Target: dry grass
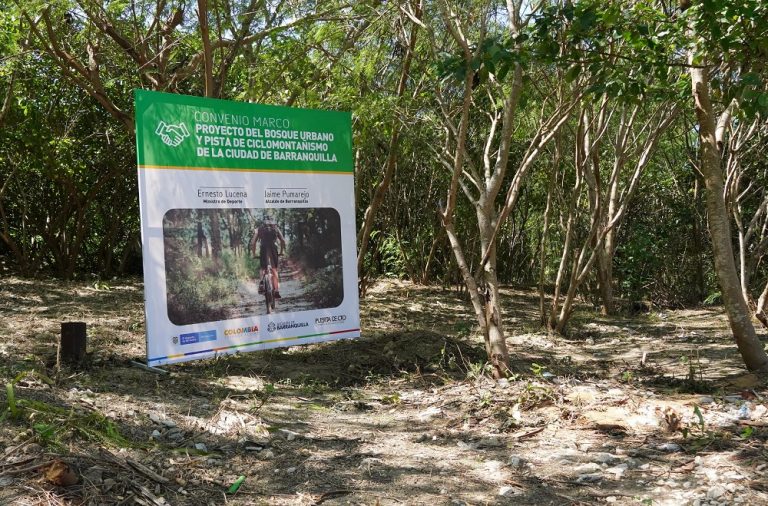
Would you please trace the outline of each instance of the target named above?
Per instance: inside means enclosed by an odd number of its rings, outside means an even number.
[[[603,502],[609,495],[625,505],[663,499],[669,493],[653,490],[645,471],[629,471],[630,478],[579,485],[554,455],[564,448],[608,448],[612,451],[632,452],[658,472],[671,476],[698,452],[723,456],[731,469],[752,469],[766,454],[766,429],[758,425],[747,439],[725,423],[727,396],[744,391],[730,381],[744,372],[717,308],[607,319],[581,309],[567,339],[551,337],[535,328],[537,299],[530,291],[503,290],[514,376],[499,384],[484,375],[484,354],[469,307],[456,293],[393,281],[377,283],[362,303],[363,339],[253,353],[167,367],[171,374],[163,377],[131,367],[129,361],[144,356],[142,288],[138,281],[91,285],[5,278],[0,280],[0,382],[12,384],[18,412],[0,422],[0,504],[447,504],[454,499],[469,503],[558,504]],[[89,361],[83,369],[57,368],[56,353],[59,325],[64,320],[85,320],[89,329]],[[47,482],[40,466],[56,458],[72,466],[80,478],[76,486],[62,487]],[[693,407],[704,392],[719,401],[703,409],[707,423],[698,433]],[[684,446],[683,454],[666,455],[648,450],[667,441]],[[669,407],[679,419],[672,432],[665,432],[655,408],[670,417]],[[246,477],[237,494],[225,494],[240,475]],[[527,468],[509,465],[511,455],[531,463]],[[759,502],[759,489],[746,488],[745,496]],[[515,490],[514,500],[498,495],[503,488]],[[1,394],[0,411],[8,406],[8,394]],[[765,386],[749,387],[765,399]],[[687,439],[680,433],[684,427],[692,431]]]

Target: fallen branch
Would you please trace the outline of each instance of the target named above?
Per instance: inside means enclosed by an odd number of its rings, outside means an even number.
[[[0,476],[16,475],[21,474],[39,469],[45,467],[52,465],[56,460],[46,461],[46,462],[25,467],[20,469],[16,469],[4,471],[0,474]]]
[[[150,506],[166,506],[166,504],[160,501],[158,497],[157,497],[144,486],[138,483],[133,485],[146,500]],[[138,501],[138,498],[135,499]]]
[[[353,490],[338,490],[326,492],[320,495],[320,496],[316,501],[311,504],[314,506],[319,505],[328,500],[346,495],[353,493]]]
[[[614,491],[608,492],[601,492],[594,489],[589,489],[589,495],[594,497],[598,497],[602,498],[614,496],[617,497],[636,497],[638,494],[628,494]]]
[[[545,426],[531,430],[527,431],[520,431],[510,436],[511,438],[519,440],[532,436],[541,432],[547,427]]]
[[[151,479],[157,482],[165,484],[169,482],[169,479],[162,476],[136,461],[131,459],[125,459],[126,463],[142,474]]]
[[[0,467],[9,467],[7,468],[13,467],[30,462],[37,459],[39,457],[35,456],[24,458],[14,462],[5,462],[0,464]]]
[[[670,470],[670,472],[677,473],[689,473],[693,471],[695,467],[695,459],[691,459],[685,462]]]
[[[16,452],[28,444],[34,441],[35,439],[36,438],[32,437],[14,447],[9,447],[5,450],[4,454],[4,458],[9,458],[12,454]]]

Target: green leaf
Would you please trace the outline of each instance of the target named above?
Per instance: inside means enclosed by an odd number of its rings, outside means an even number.
[[[18,414],[18,409],[16,403],[15,397],[14,388],[12,383],[6,383],[6,391],[8,404],[8,408],[12,417],[16,417]]]
[[[741,431],[740,436],[742,439],[746,439],[750,438],[753,434],[755,429],[751,426],[747,426]]]
[[[578,14],[578,16],[575,20],[575,24],[578,30],[585,32],[592,28],[595,23],[597,16],[595,12],[592,8],[588,8]]]
[[[610,27],[618,22],[620,18],[620,14],[618,10],[612,6],[603,12],[602,16],[602,23]]]
[[[579,75],[581,71],[581,66],[577,64],[573,64],[566,72],[564,78],[569,83],[574,81]]]
[[[38,435],[44,440],[49,440],[54,436],[55,432],[55,427],[51,425],[43,423],[38,423],[33,425],[33,428]]]
[[[489,74],[489,70],[487,66],[483,65],[480,69],[478,73],[479,83],[483,83],[487,82]]]
[[[497,77],[499,81],[500,81],[504,80],[510,69],[510,65],[504,65],[502,66],[501,66],[496,74]]]
[[[762,85],[762,80],[760,76],[755,73],[750,72],[741,75],[741,81],[744,85],[749,86],[754,86],[758,87]]]
[[[753,101],[758,100],[759,98],[760,93],[753,89],[749,87],[747,87],[743,89],[743,91],[742,96],[744,101],[750,102]]]
[[[703,431],[705,424],[704,419],[700,409],[698,405],[694,406],[694,415],[698,418],[700,427]]]

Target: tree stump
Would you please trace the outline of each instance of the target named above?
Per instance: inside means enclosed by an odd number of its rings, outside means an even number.
[[[85,357],[87,340],[86,331],[86,322],[61,322],[61,329],[60,352],[61,362],[78,363],[82,362]]]

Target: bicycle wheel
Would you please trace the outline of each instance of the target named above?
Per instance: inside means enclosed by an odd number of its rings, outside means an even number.
[[[265,302],[267,309],[267,314],[271,314],[274,307],[274,301],[273,286],[271,278],[268,273],[263,277],[264,288],[264,292]]]

